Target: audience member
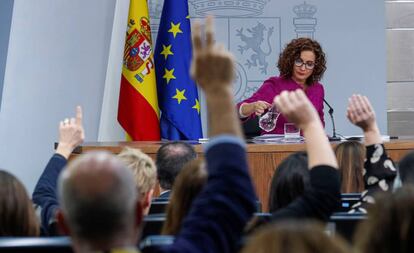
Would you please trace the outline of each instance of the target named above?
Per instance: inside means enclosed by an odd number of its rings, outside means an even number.
[[[22,183],[13,175],[3,170],[0,170],[0,236],[14,237],[35,236],[39,236],[39,223],[37,218],[31,201]]]
[[[407,253],[414,252],[414,187],[411,185],[405,185],[392,194],[390,192],[384,193],[376,199],[376,203],[368,208],[369,217],[360,224],[354,237],[355,245],[357,252],[366,253],[387,253],[391,252],[398,253]]]
[[[154,190],[156,184],[157,172],[155,164],[150,157],[139,150],[131,148],[126,147],[117,155],[126,165],[133,172],[134,176],[135,183],[139,193],[143,209],[144,215],[147,215],[149,211]]]
[[[297,127],[301,129],[306,139],[306,150],[308,157],[308,167],[310,170],[310,181],[311,187],[302,196],[298,197],[285,207],[278,209],[272,213],[270,220],[275,221],[290,218],[315,218],[323,221],[327,221],[332,213],[336,210],[340,203],[340,184],[336,158],[330,145],[316,111],[303,91],[299,89],[291,92],[284,91],[280,95],[275,97],[274,102],[283,115],[291,122],[295,123]],[[269,218],[265,217],[257,220],[257,225],[267,222]]]
[[[60,123],[59,130],[59,142],[55,153],[49,161],[37,184],[33,193],[33,201],[37,206],[41,208],[41,226],[43,235],[59,235],[56,220],[56,210],[59,206],[56,195],[57,180],[59,175],[66,165],[70,155],[75,148],[83,142],[84,138],[84,131],[82,123],[82,112],[80,107],[77,108],[76,118],[66,119]],[[154,163],[151,158],[137,149],[124,148],[119,155],[120,159],[126,163],[127,167],[132,170],[138,191],[141,196],[144,214],[148,214],[154,189],[156,182],[156,168]]]
[[[308,166],[308,161],[306,152],[298,152],[289,156],[285,159],[282,162],[276,169],[272,178],[269,195],[269,212],[273,213],[278,210],[287,206],[297,198],[301,196],[311,188],[310,177]]]
[[[414,152],[411,152],[407,154],[399,161],[398,167],[399,177],[403,185],[409,184],[413,185],[414,183]]]
[[[176,177],[184,165],[188,162],[196,158],[197,155],[193,147],[189,144],[184,142],[178,141],[169,142],[162,145],[157,152],[156,160],[157,172],[158,181],[161,188],[160,198],[169,198],[170,192],[173,186]]]
[[[232,99],[232,83],[234,75],[234,64],[231,54],[214,44],[214,34],[212,26],[212,18],[207,18],[205,44],[201,38],[200,25],[194,25],[193,33],[194,58],[192,68],[195,79],[205,93],[209,114],[209,132],[210,140],[204,149],[209,177],[205,188],[194,201],[189,214],[182,224],[181,232],[177,235],[173,244],[155,249],[155,252],[236,252],[237,244],[241,237],[242,229],[255,210],[255,196],[253,186],[249,175],[242,133]],[[105,250],[122,249],[126,252],[136,252],[134,248],[137,242],[142,218],[142,210],[131,173],[116,157],[103,153],[92,153],[75,160],[59,177],[59,196],[62,208],[58,213],[58,221],[71,236],[75,252],[83,252]]]
[[[318,223],[306,222],[301,222],[290,220],[268,225],[261,229],[255,234],[247,240],[247,244],[241,253],[345,253],[350,252],[349,247],[342,238],[327,235],[322,225]]]
[[[363,145],[357,141],[347,141],[341,143],[336,146],[335,151],[336,156],[338,161],[339,169],[341,177],[341,193],[361,193],[364,189],[363,171],[364,167],[365,153],[365,149]]]
[[[203,189],[207,181],[207,173],[204,162],[201,160],[193,160],[186,164],[182,169],[178,175],[171,193],[171,198],[166,210],[166,220],[163,225],[162,234],[167,235],[177,235],[180,230],[182,221],[187,215],[191,207],[193,201]]]
[[[76,109],[76,117],[69,119],[67,118],[59,123],[59,142],[55,154],[51,157],[35,187],[32,197],[32,199],[35,205],[41,208],[41,231],[43,235],[55,235],[59,234],[56,221],[56,211],[59,205],[56,194],[57,186],[57,178],[65,166],[70,155],[75,148],[82,143],[85,137],[84,130],[82,123],[82,110],[79,105]]]
[[[378,192],[392,191],[393,182],[396,175],[396,170],[392,160],[388,156],[385,149],[379,129],[376,122],[375,113],[367,97],[359,95],[354,95],[349,99],[349,103],[347,111],[347,116],[350,122],[363,130],[366,149],[366,157],[364,167],[365,171],[364,176],[365,191],[361,195],[361,200],[352,206],[351,213],[356,212],[367,213],[366,206],[375,201],[373,193]]]

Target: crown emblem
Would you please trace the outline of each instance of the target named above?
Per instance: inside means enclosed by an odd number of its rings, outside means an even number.
[[[308,4],[305,1],[303,4],[295,6],[293,10],[299,18],[312,18],[316,12],[317,10],[316,6]]]
[[[245,17],[256,16],[262,14],[265,6],[270,0],[189,0],[193,7],[197,15],[204,16],[208,14],[212,14],[219,17]]]

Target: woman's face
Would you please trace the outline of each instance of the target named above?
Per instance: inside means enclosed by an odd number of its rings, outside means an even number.
[[[310,51],[306,50],[308,51],[302,51],[299,58],[295,60],[293,68],[293,72],[292,79],[298,83],[301,84],[305,84],[307,79],[312,75],[315,64],[315,53],[314,55],[313,51]]]

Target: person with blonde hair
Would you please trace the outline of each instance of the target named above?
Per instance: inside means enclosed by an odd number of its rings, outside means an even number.
[[[140,197],[144,215],[148,214],[150,207],[153,194],[156,183],[157,176],[155,163],[151,158],[140,150],[126,147],[117,155],[126,165],[132,171],[137,187]]]
[[[340,143],[336,146],[335,151],[336,156],[338,161],[339,169],[341,176],[341,193],[360,193],[365,190],[364,183],[363,174],[365,154],[365,147],[360,142],[356,141],[348,141]]]

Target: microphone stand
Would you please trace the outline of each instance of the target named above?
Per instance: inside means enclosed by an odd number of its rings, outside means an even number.
[[[334,111],[334,110],[330,105],[324,98],[323,101],[327,106],[329,109],[328,113],[329,113],[331,119],[332,125],[332,131],[333,133],[331,137],[328,136],[329,141],[340,141],[341,139],[341,138],[336,136],[336,131],[334,119],[333,115]]]

